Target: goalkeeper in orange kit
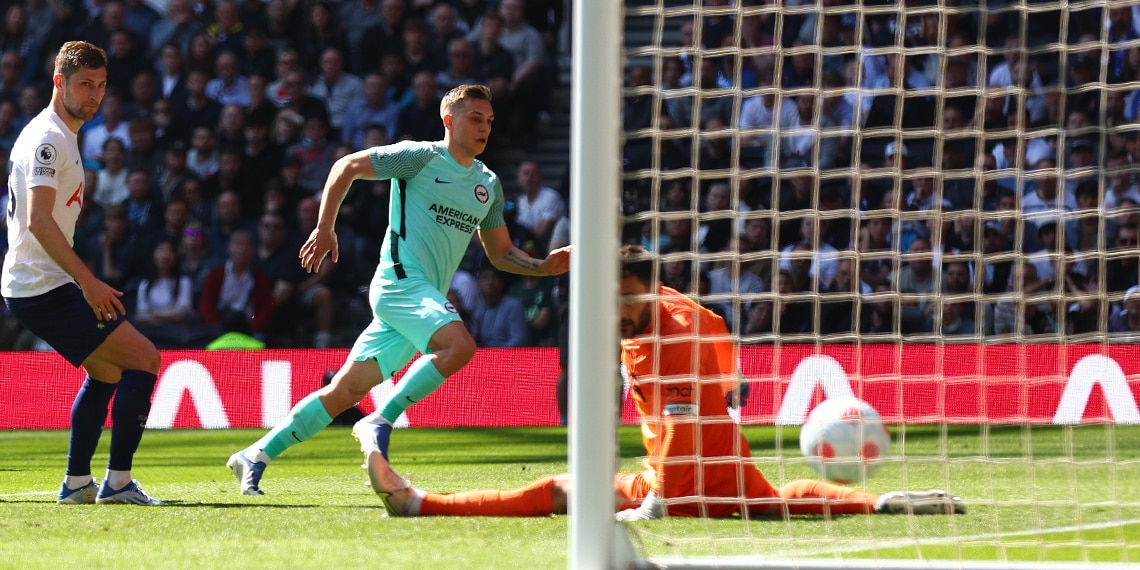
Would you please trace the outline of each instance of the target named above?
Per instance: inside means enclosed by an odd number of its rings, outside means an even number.
[[[654,282],[654,260],[641,247],[627,246],[622,249],[621,293],[624,300],[621,313],[622,358],[641,420],[646,455],[643,471],[617,474],[615,484],[619,520],[646,520],[669,516],[723,517],[738,514],[761,516],[840,514],[936,514],[965,513],[962,500],[942,491],[872,493],[811,479],[794,480],[778,488],[770,484],[751,460],[750,448],[740,429],[727,413],[726,398],[735,384],[736,356],[734,345],[721,318],[675,290]],[[544,477],[522,488],[511,490],[483,490],[444,494],[429,493],[413,487],[392,470],[386,459],[376,450],[367,450],[367,463],[371,484],[392,516],[539,516],[566,512],[570,480],[567,474]]]

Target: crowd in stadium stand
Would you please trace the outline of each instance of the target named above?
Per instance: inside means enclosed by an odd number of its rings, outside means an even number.
[[[439,140],[444,136],[438,108],[441,95],[458,84],[481,82],[493,90],[497,121],[484,162],[501,173],[514,165],[501,162],[534,143],[553,81],[564,6],[562,0],[385,0],[301,1],[169,0],[164,14],[142,0],[71,1],[28,0],[7,3],[0,37],[0,160],[4,165],[17,134],[50,100],[53,57],[62,42],[81,38],[105,49],[109,56],[107,93],[98,116],[85,124],[79,136],[86,172],[84,207],[75,237],[75,248],[99,278],[127,293],[128,316],[162,348],[202,347],[226,332],[239,332],[272,347],[348,346],[369,316],[366,292],[388,224],[388,182],[359,181],[349,194],[338,221],[340,263],[325,263],[318,274],[304,274],[296,257],[301,244],[315,226],[322,187],[333,162],[350,151],[405,140]],[[553,344],[559,294],[556,280],[505,280],[482,269],[481,249],[475,246],[457,279],[454,300],[485,346]],[[505,179],[512,225],[525,218],[534,232],[511,232],[532,249],[546,248],[554,222],[565,215],[565,197],[542,185],[542,177],[519,164],[519,183]],[[5,313],[0,333],[0,349],[30,349],[38,344]]]
[[[952,9],[923,12],[930,2],[906,1],[907,11],[854,10],[851,0],[818,0],[823,12],[763,10],[771,0],[740,0],[745,17],[717,14],[730,0],[703,0],[712,15],[665,19],[682,48],[656,66],[628,65],[624,104],[623,213],[656,212],[654,221],[626,223],[624,240],[665,254],[662,279],[714,306],[746,341],[792,335],[859,333],[864,340],[909,335],[938,337],[1140,331],[1137,161],[1140,96],[1125,85],[1140,79],[1140,12],[1132,6],[1029,10],[1012,3],[946,2]],[[0,161],[21,129],[50,99],[51,56],[65,39],[85,39],[109,51],[109,88],[99,115],[80,132],[88,192],[74,247],[102,279],[128,293],[130,317],[162,347],[201,347],[224,331],[244,332],[274,347],[347,346],[369,314],[365,291],[388,225],[388,183],[360,181],[349,194],[339,220],[341,262],[311,276],[300,271],[295,252],[315,223],[320,190],[333,160],[357,149],[408,139],[440,139],[439,96],[466,81],[489,85],[498,118],[485,161],[506,177],[510,230],[533,254],[568,241],[565,181],[552,190],[534,162],[514,163],[536,140],[556,71],[564,0],[378,0],[304,1],[169,0],[162,14],[142,0],[68,1],[26,0],[7,4],[0,43]],[[552,345],[565,329],[566,279],[507,279],[486,267],[476,246],[456,276],[450,295],[481,346]],[[34,343],[7,317],[0,329],[0,348],[26,348]],[[725,46],[740,47],[744,56],[716,55]]]
[[[845,0],[820,0],[822,12],[782,13],[746,8],[772,6],[772,2],[743,0],[742,20],[716,13],[678,22],[681,55],[664,59],[657,82],[649,65],[627,68],[624,129],[634,133],[625,148],[624,212],[657,212],[625,226],[625,240],[664,254],[663,280],[681,291],[702,295],[747,342],[810,340],[819,333],[835,339],[917,338],[974,339],[982,335],[1048,335],[1052,341],[1086,333],[1134,333],[1140,330],[1137,228],[1140,221],[1138,93],[1126,83],[1140,81],[1140,8],[1123,4],[1107,8],[1030,10],[1006,3],[936,3],[907,0],[907,11],[857,11]],[[724,56],[714,48],[741,47],[745,57]],[[729,0],[705,0],[705,8],[730,6]],[[896,6],[888,2],[863,2],[863,6]],[[667,136],[691,128],[694,136]]]

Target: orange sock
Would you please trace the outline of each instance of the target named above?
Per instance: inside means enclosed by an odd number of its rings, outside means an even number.
[[[462,492],[451,494],[439,494],[429,493],[424,496],[420,509],[420,516],[543,516],[552,514],[553,476],[546,476],[520,489],[508,490],[486,490]]]
[[[833,484],[817,480],[801,479],[787,483],[779,488],[780,497],[786,501],[788,512],[793,515],[818,515],[828,512],[841,515],[854,514],[873,514],[878,495],[852,488]]]

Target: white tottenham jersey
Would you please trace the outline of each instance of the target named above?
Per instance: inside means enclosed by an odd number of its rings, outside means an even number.
[[[76,134],[71,132],[49,106],[29,122],[19,135],[11,151],[11,173],[9,179],[9,198],[7,211],[9,251],[5,257],[0,282],[0,291],[6,297],[23,298],[42,294],[74,280],[58,264],[51,259],[33,234],[29,231],[28,204],[31,188],[41,186],[54,189],[56,196],[52,215],[69,244],[73,245],[75,228],[83,203],[83,188],[84,176]]]

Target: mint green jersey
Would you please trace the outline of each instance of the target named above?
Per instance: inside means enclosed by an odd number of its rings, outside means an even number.
[[[477,159],[470,167],[464,167],[453,159],[442,141],[432,142],[403,142],[373,149],[371,153],[372,166],[379,179],[391,179],[390,226],[382,246],[380,260],[373,283],[383,286],[408,277],[422,278],[441,292],[447,291],[475,230],[495,228],[505,224],[502,212],[505,197],[498,176]]]

